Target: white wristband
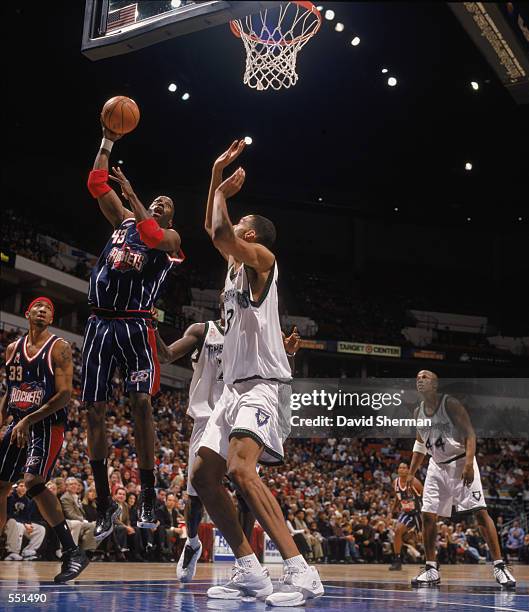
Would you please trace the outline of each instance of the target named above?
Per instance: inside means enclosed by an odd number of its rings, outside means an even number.
[[[415,452],[423,454],[427,454],[427,449],[424,443],[420,442],[416,440],[413,448],[413,452]]]
[[[111,152],[114,142],[111,140],[107,138],[102,138],[100,149],[103,149],[109,151],[107,152]]]

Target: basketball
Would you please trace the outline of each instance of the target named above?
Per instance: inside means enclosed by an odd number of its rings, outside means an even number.
[[[107,101],[104,105],[102,110],[101,117],[104,125],[110,130],[120,135],[129,133],[135,129],[138,124],[140,117],[140,113],[139,108],[135,101],[125,96],[115,96]]]

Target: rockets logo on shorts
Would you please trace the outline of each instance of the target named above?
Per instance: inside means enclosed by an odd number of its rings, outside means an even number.
[[[132,372],[130,378],[130,382],[134,384],[142,382],[145,382],[149,380],[150,370],[139,370],[141,371],[136,371]]]
[[[24,411],[34,406],[38,407],[41,405],[45,390],[41,384],[37,382],[31,383],[23,383],[18,387],[12,387],[9,404],[19,409]]]
[[[259,427],[263,426],[267,424],[270,418],[270,415],[265,412],[260,408],[258,408],[256,412],[256,417],[257,423]]]

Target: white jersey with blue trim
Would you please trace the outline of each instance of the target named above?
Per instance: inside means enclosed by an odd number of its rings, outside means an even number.
[[[203,417],[209,418],[222,393],[224,385],[222,377],[222,358],[224,339],[224,332],[216,321],[206,321],[204,335],[199,346],[195,350],[191,357],[193,372],[189,393],[189,401],[187,415],[195,419]]]
[[[449,396],[445,394],[441,398],[438,408],[432,416],[425,414],[424,401],[420,403],[416,418],[421,419],[425,422],[431,421],[431,426],[422,425],[417,427],[417,431],[425,444],[428,452],[436,463],[440,464],[452,461],[455,458],[465,453],[465,442],[462,432],[458,432],[457,428],[447,413],[446,406]]]
[[[233,265],[228,270],[225,283],[224,299],[225,317],[225,332],[223,356],[223,377],[226,384],[232,384],[253,379],[262,379],[286,382],[291,380],[291,371],[284,347],[279,317],[277,284],[278,272],[277,262],[275,261],[259,300],[254,301],[246,265],[242,264],[236,271]]]

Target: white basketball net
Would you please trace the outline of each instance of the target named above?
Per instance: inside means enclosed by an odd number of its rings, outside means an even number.
[[[251,15],[231,22],[232,32],[243,40],[246,51],[246,65],[243,82],[247,85],[258,90],[289,88],[297,83],[298,77],[296,70],[297,53],[319,29],[322,17],[311,2],[288,2],[275,9],[264,9],[259,14]]]

